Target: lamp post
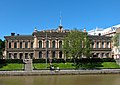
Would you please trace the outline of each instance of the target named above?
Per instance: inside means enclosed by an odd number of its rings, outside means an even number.
[[[47,49],[48,51],[47,46],[47,31],[46,34],[46,69],[47,67],[47,58],[48,56]]]

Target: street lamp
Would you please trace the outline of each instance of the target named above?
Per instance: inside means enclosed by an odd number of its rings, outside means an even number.
[[[47,58],[48,56],[47,49],[48,51],[47,46],[47,31],[46,34],[46,69],[47,67]]]

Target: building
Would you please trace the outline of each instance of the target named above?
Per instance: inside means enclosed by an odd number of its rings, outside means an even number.
[[[38,31],[36,28],[34,31],[31,35],[21,35],[19,34],[15,35],[15,33],[11,33],[11,36],[5,36],[5,54],[4,58],[7,59],[22,59],[29,58],[34,59],[32,58],[39,59],[44,58],[42,59],[49,58],[64,58],[65,56],[62,50],[63,38],[71,31],[69,30],[64,30],[62,25],[61,25],[55,30],[46,30]],[[92,43],[91,44],[91,48],[93,48],[92,52],[92,56],[95,57],[105,58],[108,57],[112,57],[111,51],[112,45],[111,38],[110,36],[94,35],[89,35],[89,37]],[[85,29],[84,31],[86,31]]]

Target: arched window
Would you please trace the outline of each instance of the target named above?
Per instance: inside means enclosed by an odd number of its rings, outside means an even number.
[[[25,53],[25,59],[28,59],[28,53]]]
[[[42,58],[42,52],[40,50],[39,54],[39,58]]]
[[[14,53],[14,59],[17,59],[17,53]]]
[[[106,48],[109,48],[109,42],[106,43]]]
[[[55,48],[55,41],[53,41],[52,44],[52,48]]]
[[[49,48],[49,41],[47,41],[46,44],[46,48]]]
[[[109,58],[109,53],[106,53],[106,57]]]
[[[17,48],[17,42],[14,42],[14,48]]]
[[[59,48],[62,48],[62,41],[59,41]]]
[[[13,54],[9,53],[9,59],[12,59],[12,55]]]
[[[49,52],[48,50],[46,55],[48,56],[46,56],[48,59],[49,56]]]
[[[25,42],[25,48],[28,48],[28,42]]]
[[[59,58],[62,58],[62,51],[60,51],[59,54]]]
[[[23,53],[20,53],[19,56],[20,59],[24,58],[23,57]]]
[[[94,48],[94,42],[92,42],[92,48]]]
[[[11,48],[11,42],[9,42],[9,48]]]
[[[31,42],[31,48],[33,48],[33,42]]]
[[[96,48],[99,48],[99,42],[96,43]]]
[[[52,57],[55,58],[55,51],[52,52]]]
[[[42,41],[39,41],[39,48],[42,48]]]
[[[22,42],[20,42],[20,48],[22,48]]]

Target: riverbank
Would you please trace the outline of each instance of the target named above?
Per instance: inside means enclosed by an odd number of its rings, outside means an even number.
[[[40,70],[26,71],[0,71],[0,76],[33,76],[48,75],[85,75],[92,74],[90,75],[97,74],[120,74],[120,69],[103,69],[99,70],[64,70],[56,71],[44,70]]]

